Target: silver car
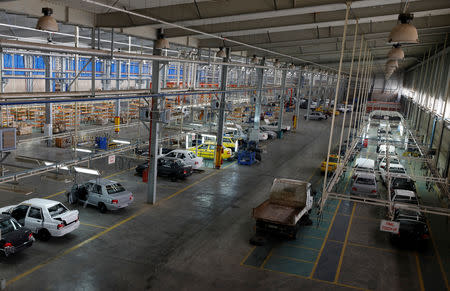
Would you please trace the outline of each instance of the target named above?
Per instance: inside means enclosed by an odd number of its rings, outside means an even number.
[[[84,184],[78,185],[76,183],[68,194],[68,201],[72,204],[79,202],[83,203],[85,205],[89,204],[97,207],[101,213],[105,213],[108,210],[117,210],[129,206],[134,200],[133,194],[125,189],[120,183],[110,180],[100,178],[98,179],[91,180]]]
[[[367,173],[362,172],[358,173],[353,183],[351,190],[351,194],[361,196],[376,197],[378,196],[377,185],[376,177],[374,173]]]
[[[313,111],[315,112],[311,112],[308,117],[308,115],[304,115],[305,120],[306,119],[308,118],[310,120],[323,120],[328,118],[327,115],[323,114],[324,113],[317,111]]]

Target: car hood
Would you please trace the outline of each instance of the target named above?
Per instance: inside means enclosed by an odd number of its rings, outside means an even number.
[[[0,208],[0,215],[1,213],[5,213],[9,214],[10,209],[15,207],[16,206],[18,205],[11,205],[9,206],[5,206],[7,207]]]

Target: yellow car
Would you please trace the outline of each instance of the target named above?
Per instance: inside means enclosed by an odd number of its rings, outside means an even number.
[[[333,173],[336,169],[338,165],[338,156],[333,154],[330,154],[329,158],[328,169],[328,173]],[[321,171],[324,175],[326,168],[326,160],[324,160],[321,165]]]
[[[200,145],[196,147],[192,147],[188,149],[188,150],[197,154],[197,156],[202,157],[208,159],[214,159],[215,152],[216,148],[216,144],[209,142]],[[223,148],[222,157],[223,160],[226,160],[232,157],[232,150],[224,146]]]
[[[222,143],[224,147],[231,149],[234,153],[236,150],[236,142],[232,137],[228,136],[224,136],[223,139]]]

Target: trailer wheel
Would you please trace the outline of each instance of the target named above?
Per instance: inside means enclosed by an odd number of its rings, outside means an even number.
[[[249,239],[250,244],[257,246],[264,246],[267,242],[266,238],[262,236],[256,235],[255,235]]]

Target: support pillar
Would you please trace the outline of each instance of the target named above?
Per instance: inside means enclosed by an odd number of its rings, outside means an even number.
[[[312,72],[310,72],[309,89],[308,98],[308,102],[306,115],[306,119],[309,120],[310,110],[311,101],[312,93],[312,89],[314,82],[314,73]]]
[[[302,81],[303,76],[302,71],[299,71],[298,74],[299,74],[298,79],[297,89],[296,93],[296,97],[295,112],[293,118],[293,128],[294,132],[296,130],[298,126],[298,122],[300,113],[300,91],[302,86],[303,80]]]
[[[255,109],[253,127],[248,140],[258,142],[259,140],[260,125],[261,119],[260,121],[261,111],[261,102],[263,91],[262,93],[264,74],[264,69],[262,68],[258,68],[256,69],[257,77],[257,89],[255,99],[256,97],[255,104]],[[261,61],[260,65],[263,66],[265,65],[265,59],[264,57]]]
[[[158,145],[159,127],[159,102],[158,97],[152,97],[149,105],[150,117],[149,149],[149,160],[148,175],[147,198],[147,203],[154,204],[156,203],[157,168]],[[161,78],[160,74],[161,70],[161,62],[157,60],[152,60],[152,86],[150,90],[152,94],[159,94],[161,90]],[[155,47],[156,42],[154,42],[153,53],[155,55],[162,55],[162,50]]]
[[[52,145],[52,140],[53,128],[52,130],[53,122],[52,107],[52,103],[46,103],[45,106],[45,114],[44,135],[49,138],[47,140],[47,145],[50,146]],[[51,57],[49,56],[44,56],[45,68],[45,91],[47,92],[51,92],[51,74],[52,76],[51,67]]]
[[[220,90],[222,91],[221,96],[219,107],[218,124],[218,130],[216,140],[217,144],[216,145],[215,160],[214,158],[215,164],[215,168],[220,169],[222,162],[222,158],[223,144],[222,146],[223,138],[223,130],[225,118],[225,113],[226,95],[225,91],[227,87],[228,68],[226,60],[229,58],[230,52],[229,48],[227,48],[227,55],[223,65],[222,64],[221,79]]]
[[[280,101],[279,106],[280,110],[278,124],[278,138],[281,138],[282,136],[282,130],[283,118],[285,107],[285,98],[286,84],[286,80],[287,70],[283,70],[282,73],[281,88]]]

